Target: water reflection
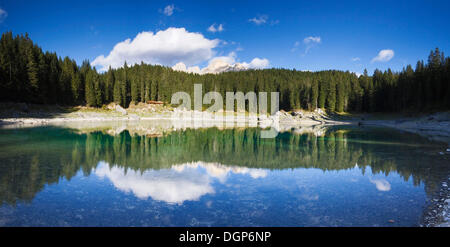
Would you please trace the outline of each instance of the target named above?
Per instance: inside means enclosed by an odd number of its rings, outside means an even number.
[[[197,222],[207,211],[210,218],[203,218],[201,222],[228,222],[232,225],[332,225],[372,224],[373,218],[356,212],[379,215],[402,214],[411,222],[417,219],[407,214],[408,210],[417,210],[422,206],[414,186],[429,196],[440,189],[442,181],[447,179],[450,173],[450,163],[447,155],[438,154],[447,148],[447,143],[433,142],[419,136],[387,129],[342,127],[313,129],[309,130],[299,128],[281,133],[276,139],[260,139],[260,130],[256,128],[224,129],[213,128],[174,130],[155,134],[157,128],[111,129],[88,128],[81,130],[56,127],[41,127],[24,129],[0,129],[0,222],[6,205],[22,208],[24,204],[47,209],[51,203],[63,203],[57,200],[69,201],[82,200],[63,206],[77,210],[83,205],[81,217],[89,219],[83,212],[91,212],[95,200],[104,200],[95,207],[106,212],[117,210],[116,214],[141,203],[147,204],[135,207],[145,211],[135,211],[136,218],[142,218],[146,209],[153,212],[161,225],[185,225],[192,221]],[[101,189],[106,193],[95,196],[76,197],[77,193],[83,194]],[[175,207],[184,218],[177,221],[172,214],[166,211]],[[400,209],[405,203],[416,205],[405,211]],[[27,219],[38,217],[34,210]],[[121,225],[127,225],[128,219],[125,215]],[[341,219],[354,215],[359,219]],[[108,183],[112,188],[103,188]],[[21,225],[19,221],[10,224]],[[277,221],[280,215],[286,215]],[[92,222],[88,225],[99,225]]]
[[[105,131],[92,130],[81,133],[64,128],[43,127],[17,130],[1,130],[0,147],[0,202],[14,204],[18,201],[29,201],[47,184],[53,184],[63,177],[70,179],[81,169],[88,176],[101,160],[116,167],[107,172],[102,166],[97,168],[96,172],[118,180],[118,174],[130,174],[120,179],[127,180],[132,177],[143,183],[154,173],[145,171],[164,169],[168,170],[165,178],[159,178],[159,182],[169,186],[198,188],[198,192],[186,195],[186,199],[175,195],[166,201],[175,202],[197,198],[200,194],[211,193],[213,189],[203,185],[208,183],[208,176],[223,181],[227,173],[248,173],[252,178],[265,177],[268,171],[260,169],[315,168],[323,170],[340,170],[354,168],[356,163],[363,174],[368,166],[374,175],[380,173],[386,175],[392,172],[396,172],[407,181],[411,179],[416,186],[424,182],[430,192],[437,188],[439,182],[449,174],[449,162],[446,156],[439,155],[438,151],[446,148],[446,144],[431,142],[419,136],[387,130],[348,128],[328,129],[322,130],[322,136],[317,136],[315,132],[297,134],[293,132],[284,132],[274,139],[261,139],[259,129],[253,128],[220,130],[216,128],[176,131],[161,137],[133,134],[126,130],[114,135]],[[187,182],[189,186],[171,184],[169,180],[186,181],[180,171],[195,172],[198,166],[205,170],[207,174],[195,174]],[[371,182],[380,190],[389,190],[390,186],[386,182],[375,180]],[[135,194],[144,197],[156,194],[156,190]],[[130,185],[124,181],[120,187],[131,191]]]
[[[206,163],[201,161],[171,166],[171,169],[152,170],[148,170],[144,172],[132,171],[127,171],[123,168],[112,166],[104,162],[100,162],[94,172],[98,176],[102,178],[108,178],[114,185],[118,189],[125,192],[131,192],[137,197],[141,199],[146,199],[150,197],[154,200],[163,201],[169,203],[181,204],[185,201],[196,201],[202,196],[206,194],[212,194],[215,192],[212,183],[214,179],[224,183],[229,173],[240,174],[246,174],[255,179],[267,176],[267,172],[261,169],[253,169],[231,166],[226,166],[215,163]]]

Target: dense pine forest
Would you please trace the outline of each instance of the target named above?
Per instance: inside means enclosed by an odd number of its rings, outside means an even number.
[[[301,109],[312,110],[318,107],[337,112],[420,112],[450,109],[450,57],[446,57],[438,48],[430,52],[427,63],[419,60],[414,68],[409,65],[400,72],[375,70],[371,76],[365,71],[359,78],[355,73],[333,70],[314,72],[307,72],[283,69],[252,70],[201,75],[175,71],[168,67],[143,64],[129,66],[125,63],[123,67],[118,69],[110,69],[104,73],[99,73],[86,60],[80,65],[68,57],[62,58],[55,53],[45,52],[29,38],[28,34],[13,36],[12,32],[2,33],[0,44],[0,101],[66,105],[85,105],[97,107],[114,102],[126,107],[131,103],[144,102],[151,100],[170,102],[173,92],[184,91],[193,95],[194,83],[202,83],[204,92],[215,91],[223,93],[231,91],[280,92],[280,108],[286,110]]]

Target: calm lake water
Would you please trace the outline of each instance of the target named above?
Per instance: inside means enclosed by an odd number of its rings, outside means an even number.
[[[417,135],[381,128],[336,127],[325,130],[320,136],[313,133],[283,132],[274,139],[262,139],[258,128],[245,128],[220,130],[216,128],[194,129],[167,132],[163,136],[131,134],[127,129],[115,135],[103,130],[79,131],[58,127],[38,127],[40,128],[0,129],[0,226],[415,226],[419,224],[427,199],[450,174],[449,154],[438,154],[447,149],[447,143],[433,142]]]

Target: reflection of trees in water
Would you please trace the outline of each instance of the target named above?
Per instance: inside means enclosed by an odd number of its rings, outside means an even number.
[[[412,178],[415,185],[425,181],[427,190],[432,191],[441,178],[448,175],[448,161],[443,157],[427,154],[427,148],[434,149],[437,145],[415,135],[396,132],[368,131],[352,128],[336,130],[328,130],[324,136],[316,136],[312,134],[299,134],[282,133],[275,139],[261,139],[259,129],[237,129],[219,130],[215,128],[174,132],[164,137],[132,136],[126,131],[114,136],[96,132],[85,134],[76,134],[66,129],[52,128],[38,128],[18,131],[4,130],[2,134],[0,157],[0,199],[2,203],[16,204],[17,200],[31,201],[36,193],[47,184],[57,183],[62,176],[69,180],[81,169],[85,175],[89,175],[101,160],[128,170],[140,171],[169,168],[174,164],[197,161],[214,162],[252,168],[280,169],[293,168],[318,168],[324,170],[337,170],[354,168],[356,163],[364,173],[368,165],[373,173],[382,173],[387,175],[392,172],[398,172],[406,181]],[[411,144],[421,143],[420,152]]]

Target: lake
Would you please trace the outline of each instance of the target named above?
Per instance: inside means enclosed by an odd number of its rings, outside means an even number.
[[[0,129],[0,226],[415,226],[419,225],[430,198],[450,175],[450,162],[446,143],[431,141],[421,136],[385,128],[353,127],[336,127],[322,128],[318,131],[300,131],[294,128],[283,132],[273,139],[262,139],[258,128],[175,128],[155,134],[140,130],[92,128],[82,130],[60,126],[30,128]]]

